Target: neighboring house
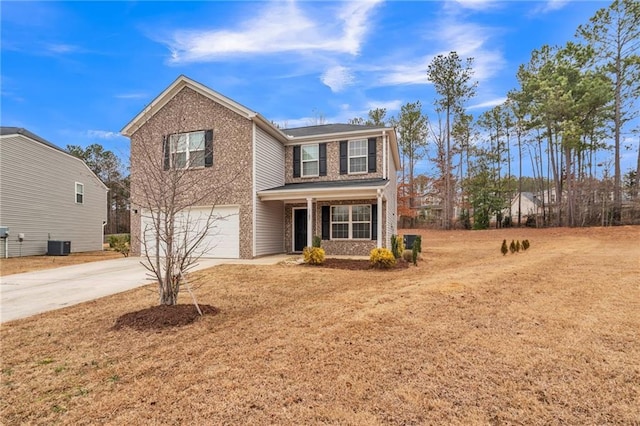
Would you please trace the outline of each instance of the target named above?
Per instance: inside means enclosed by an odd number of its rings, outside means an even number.
[[[151,244],[155,237],[148,232],[147,217],[141,203],[141,185],[148,177],[140,159],[142,146],[151,141],[158,161],[165,161],[166,167],[182,167],[185,155],[203,159],[189,172],[201,176],[201,185],[233,180],[233,191],[217,201],[215,212],[226,219],[216,223],[216,229],[204,244],[212,248],[202,255],[209,257],[248,258],[284,252],[301,252],[304,247],[311,245],[313,236],[320,236],[327,255],[344,254],[367,255],[374,247],[390,247],[390,237],[397,231],[396,198],[396,172],[400,165],[395,129],[382,126],[332,124],[281,130],[259,114],[191,79],[181,75],[122,130],[122,134],[131,138],[132,254],[141,254],[143,239]],[[197,141],[192,152],[185,153],[171,142],[182,138]],[[211,204],[201,203],[200,212],[211,212]],[[193,188],[191,196],[196,196],[199,188]]]
[[[71,241],[71,252],[102,250],[103,236],[103,226],[106,222],[107,204],[107,188],[87,166],[84,162],[53,144],[23,128],[0,127],[0,228],[9,228],[9,236],[0,240],[0,257],[8,257],[47,254],[48,240]]]

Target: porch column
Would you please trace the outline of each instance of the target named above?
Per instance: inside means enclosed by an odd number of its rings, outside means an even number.
[[[313,199],[311,198],[307,198],[307,247],[311,247],[312,245],[313,233],[313,215],[312,208],[313,202],[312,204]]]
[[[383,204],[382,203],[382,190],[378,188],[377,193],[377,248],[382,248],[382,230],[383,228],[382,224],[382,220],[383,216],[382,211]]]

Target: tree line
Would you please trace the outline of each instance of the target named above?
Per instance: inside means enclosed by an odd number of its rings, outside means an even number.
[[[477,84],[473,79],[473,58],[461,59],[456,52],[436,56],[425,71],[436,92],[431,120],[423,111],[420,100],[403,105],[397,117],[387,117],[385,108],[370,110],[368,119],[354,118],[350,123],[396,126],[402,161],[398,187],[398,210],[403,226],[415,226],[419,217],[445,229],[460,226],[484,229],[494,222],[498,225],[523,225],[522,192],[534,193],[539,207],[527,223],[539,226],[567,226],[614,225],[639,221],[640,151],[636,170],[621,171],[624,134],[640,134],[640,128],[630,128],[638,119],[637,100],[640,94],[640,3],[632,0],[615,0],[609,7],[601,9],[585,24],[578,27],[574,40],[563,46],[543,46],[533,51],[529,62],[520,66],[517,73],[518,87],[508,92],[505,102],[475,117],[467,112],[466,103],[475,96]],[[432,173],[415,176],[416,163],[426,157],[432,167]],[[522,168],[527,156],[533,176],[522,176]],[[603,158],[612,154],[611,164]],[[512,168],[516,156],[517,171]]]

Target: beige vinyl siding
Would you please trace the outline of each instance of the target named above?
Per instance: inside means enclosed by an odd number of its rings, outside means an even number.
[[[7,135],[0,137],[0,226],[8,226],[10,231],[9,244],[9,256],[47,254],[47,240],[58,240],[71,241],[71,251],[76,252],[97,250],[102,250],[103,221],[106,221],[107,210],[107,190],[82,161],[67,154],[21,135]],[[84,184],[84,204],[75,203],[75,182]],[[4,257],[4,241],[0,241],[0,255]],[[18,240],[18,233],[23,233],[25,238],[21,244]]]
[[[258,127],[254,126],[255,136],[255,184],[254,193],[255,205],[254,218],[255,224],[254,241],[254,256],[259,256],[284,252],[284,204],[280,201],[260,201],[257,196],[257,191],[276,187],[284,185],[285,179],[284,165],[285,161],[285,149],[281,143]]]

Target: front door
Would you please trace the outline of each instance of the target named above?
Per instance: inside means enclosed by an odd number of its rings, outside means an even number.
[[[302,252],[304,248],[307,244],[307,209],[293,209],[294,215],[294,222],[293,226],[294,236],[294,252]]]

